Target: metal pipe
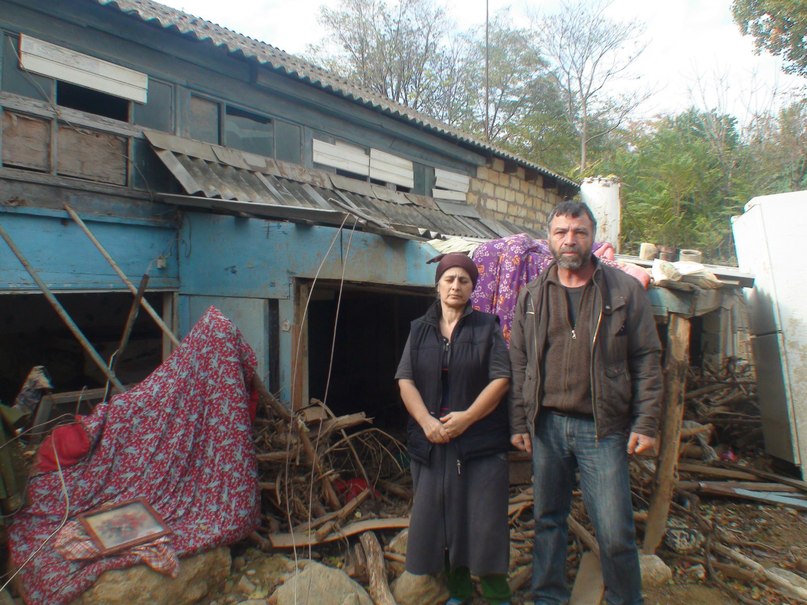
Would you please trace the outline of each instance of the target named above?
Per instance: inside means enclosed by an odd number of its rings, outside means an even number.
[[[93,346],[87,339],[46,285],[31,266],[5,230],[0,225],[0,235],[39,287],[56,312],[79,341],[92,359],[120,393],[127,391],[116,377],[113,371],[108,368],[106,362],[102,359]]]

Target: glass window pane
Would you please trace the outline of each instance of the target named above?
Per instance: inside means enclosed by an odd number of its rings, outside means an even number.
[[[269,157],[273,157],[273,134],[272,123],[269,118],[259,116],[228,106],[226,110],[225,137],[225,145],[231,147]]]
[[[190,122],[188,131],[191,138],[202,141],[219,144],[219,116],[218,103],[195,96],[191,96],[190,107]]]

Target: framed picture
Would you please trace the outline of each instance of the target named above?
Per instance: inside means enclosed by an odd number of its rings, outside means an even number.
[[[157,512],[143,499],[134,499],[107,506],[79,515],[79,520],[89,535],[99,548],[102,554],[106,554],[151,541],[158,537],[171,533]]]

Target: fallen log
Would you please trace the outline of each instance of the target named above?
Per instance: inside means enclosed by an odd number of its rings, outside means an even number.
[[[365,553],[369,578],[369,593],[375,605],[397,605],[389,587],[384,559],[383,551],[377,538],[371,530],[360,534],[359,539]]]

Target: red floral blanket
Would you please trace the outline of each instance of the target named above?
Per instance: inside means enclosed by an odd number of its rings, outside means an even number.
[[[255,355],[234,325],[212,306],[168,359],[147,378],[127,392],[98,405],[91,415],[78,418],[91,443],[90,453],[75,465],[62,469],[69,505],[68,519],[103,505],[140,497],[148,501],[170,527],[170,545],[179,558],[240,540],[257,526],[260,508],[256,460],[252,441],[249,410],[250,388],[256,364]],[[71,602],[106,570],[130,567],[142,561],[134,550],[90,560],[67,560],[48,538],[59,529],[65,514],[66,501],[59,471],[34,476],[29,486],[29,504],[14,516],[8,534],[13,569],[26,564],[20,573],[26,604],[57,605]]]

